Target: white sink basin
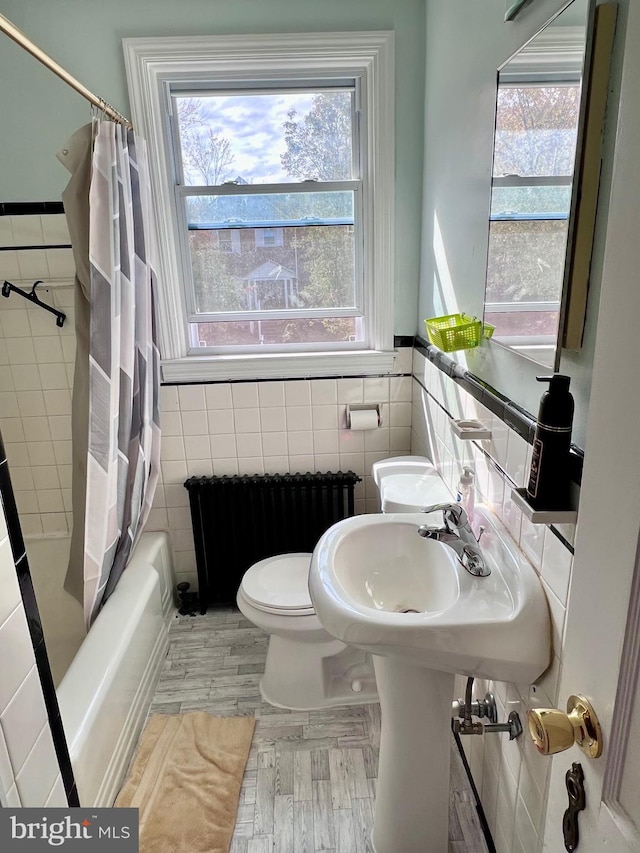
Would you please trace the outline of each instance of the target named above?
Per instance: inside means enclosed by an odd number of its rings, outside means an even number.
[[[422,523],[441,525],[442,514],[398,513],[357,516],[341,521],[324,534],[315,549],[310,570],[309,587],[315,610],[323,626],[335,637],[377,655],[397,657],[434,670],[526,683],[531,682],[543,672],[550,661],[550,631],[548,609],[544,593],[535,571],[499,531],[488,514],[481,517],[485,528],[480,547],[492,573],[487,577],[474,577],[462,567],[453,549],[442,543],[420,537],[416,531]]]

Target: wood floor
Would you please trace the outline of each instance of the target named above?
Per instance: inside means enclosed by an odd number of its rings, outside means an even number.
[[[151,713],[176,713],[198,709],[219,715],[255,714],[256,728],[243,783],[231,853],[373,853],[370,840],[376,785],[381,713],[377,704],[304,712],[281,710],[261,701],[259,682],[265,661],[268,636],[244,619],[237,610],[228,608],[193,617],[177,617],[170,631],[170,649],[151,709]],[[452,748],[449,853],[487,853],[475,809],[472,794],[457,752]]]

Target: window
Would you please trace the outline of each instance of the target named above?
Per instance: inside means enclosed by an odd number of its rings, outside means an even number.
[[[502,82],[498,89],[487,272],[486,311],[488,320],[496,326],[495,338],[517,340],[521,338],[555,345],[559,319],[577,134],[580,88],[579,79],[549,82],[531,80],[514,83]]]
[[[348,370],[378,372],[391,366],[393,331],[393,111],[392,38],[390,33],[347,34],[125,40],[134,123],[150,142],[154,198],[160,236],[161,266],[160,324],[164,379],[275,375],[309,375],[311,370],[337,375]]]

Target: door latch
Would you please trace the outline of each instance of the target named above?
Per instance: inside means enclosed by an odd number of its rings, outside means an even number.
[[[579,831],[578,818],[579,812],[585,809],[586,802],[584,784],[584,773],[582,767],[579,763],[573,763],[571,769],[566,772],[565,780],[569,801],[569,805],[563,816],[563,832],[565,848],[569,853],[573,853],[579,846]]]

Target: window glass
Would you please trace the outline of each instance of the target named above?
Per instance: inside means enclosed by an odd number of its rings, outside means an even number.
[[[352,179],[352,90],[319,91],[216,94],[193,97],[176,97],[180,144],[185,185],[214,185],[233,180],[240,184],[265,184],[309,180],[338,181]]]

